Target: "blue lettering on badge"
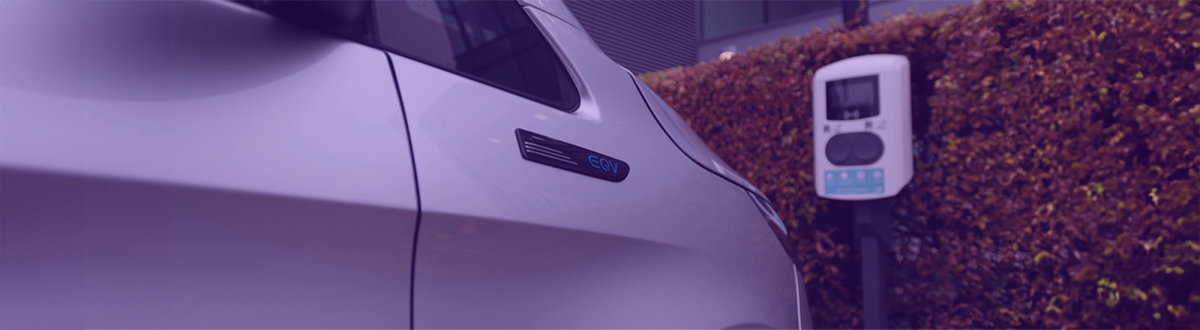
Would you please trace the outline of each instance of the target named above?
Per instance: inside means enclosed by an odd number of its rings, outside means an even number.
[[[618,166],[617,162],[611,161],[605,158],[598,157],[594,155],[589,155],[588,158],[589,163],[595,168],[607,172],[618,173]]]

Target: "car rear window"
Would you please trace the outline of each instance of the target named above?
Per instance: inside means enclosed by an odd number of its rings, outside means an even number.
[[[382,47],[414,59],[446,69],[564,110],[573,110],[579,102],[578,93],[569,75],[554,51],[520,5],[513,1],[482,1],[441,0],[437,1],[376,1],[375,7],[378,38]]]
[[[557,54],[517,1],[477,0],[419,0],[397,1],[393,0],[283,1],[257,0],[238,2],[295,23],[398,54],[440,68],[571,113],[579,104],[578,90]]]

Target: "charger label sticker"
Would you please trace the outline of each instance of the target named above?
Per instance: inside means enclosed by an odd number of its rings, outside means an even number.
[[[866,169],[844,170],[826,170],[823,174],[824,178],[825,194],[876,194],[884,192],[884,172],[882,168],[870,168]]]

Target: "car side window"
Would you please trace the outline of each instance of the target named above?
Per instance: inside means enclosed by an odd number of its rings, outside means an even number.
[[[399,1],[382,0],[374,2],[376,30],[380,46],[397,53],[500,88],[568,112],[573,111],[579,103],[579,94],[564,65],[520,5],[514,1],[443,0]]]

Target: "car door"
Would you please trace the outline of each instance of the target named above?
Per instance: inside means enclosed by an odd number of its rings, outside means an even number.
[[[502,1],[381,1],[376,3],[380,45],[389,50],[411,134],[421,207],[414,271],[414,328],[796,328],[797,298],[792,264],[745,190],[695,164],[674,145],[652,115],[629,73],[604,56],[579,29],[539,9]],[[617,159],[618,168],[592,162],[589,154]],[[588,165],[612,171],[613,176],[588,172]],[[526,143],[532,135],[539,138],[532,146]]]
[[[0,329],[287,328],[409,328],[411,257],[417,210],[412,162],[403,115],[385,52],[299,27],[229,1],[6,1],[0,4],[0,196]]]

